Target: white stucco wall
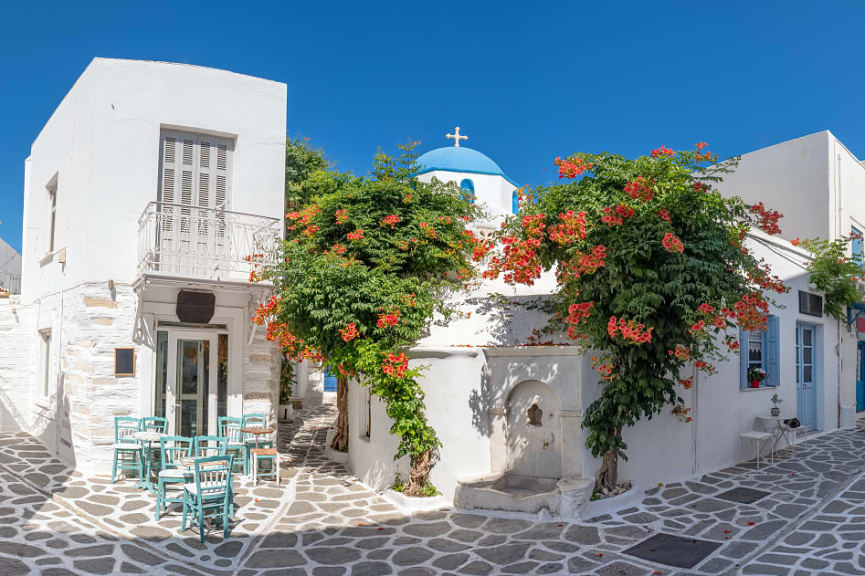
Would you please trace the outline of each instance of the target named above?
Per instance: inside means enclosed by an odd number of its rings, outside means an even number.
[[[32,368],[35,341],[32,337],[35,323],[32,307],[20,304],[19,299],[15,297],[7,299],[0,299],[0,432],[28,430],[30,424],[32,403],[31,398]]]
[[[281,219],[283,206],[286,88],[284,84],[225,71],[181,64],[94,58],[56,110],[32,145],[25,194],[23,296],[28,300],[58,288],[56,273],[39,263],[47,250],[47,183],[58,175],[55,250],[66,249],[66,285],[111,279],[122,282],[134,281],[137,265],[138,219],[149,202],[157,200],[160,129],[171,128],[226,136],[235,140],[231,210]],[[111,257],[105,255],[110,245]]]
[[[0,237],[0,285],[6,290],[16,294],[20,292],[21,260],[21,255]]]

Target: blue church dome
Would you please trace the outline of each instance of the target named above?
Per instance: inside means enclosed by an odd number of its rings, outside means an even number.
[[[500,167],[490,158],[482,153],[470,148],[453,146],[439,148],[426,152],[417,159],[417,163],[420,167],[419,174],[438,170],[456,172],[498,175],[513,183],[504,173]]]

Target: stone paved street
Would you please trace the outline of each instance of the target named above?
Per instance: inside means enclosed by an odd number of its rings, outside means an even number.
[[[350,476],[343,466],[324,459],[324,437],[335,412],[329,404],[297,412],[296,422],[281,429],[283,481],[278,489],[270,482],[253,489],[242,481],[237,486],[238,523],[227,540],[214,533],[203,547],[194,531],[179,534],[180,517],[176,510],[156,523],[153,519],[153,497],[126,480],[111,484],[107,478],[87,478],[52,458],[36,440],[24,434],[0,434],[0,575],[151,574],[274,576],[280,575],[477,574],[596,574],[602,576],[665,574],[865,574],[865,427],[816,437],[799,446],[794,457],[785,450],[776,464],[756,470],[752,462],[706,475],[698,481],[657,487],[647,492],[640,505],[582,523],[547,522],[446,511],[403,517],[394,506]],[[688,572],[625,555],[624,550],[658,533],[675,534],[717,542],[720,546]],[[745,487],[770,493],[749,505],[729,500],[747,500],[747,494],[724,495],[728,490]]]

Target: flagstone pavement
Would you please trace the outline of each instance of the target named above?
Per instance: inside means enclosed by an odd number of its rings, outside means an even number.
[[[608,576],[667,574],[865,575],[865,425],[813,438],[798,447],[795,456],[784,450],[776,463],[757,470],[752,462],[705,475],[698,480],[649,489],[639,505],[584,522],[546,521],[446,510],[407,517],[347,472],[342,465],[324,459],[325,431],[336,415],[331,403],[298,410],[293,424],[281,427],[279,442],[283,480],[278,488],[271,481],[254,488],[241,479],[236,487],[237,523],[226,541],[216,532],[202,545],[196,532],[179,533],[180,519],[176,508],[158,522],[153,520],[154,498],[127,479],[112,485],[107,477],[88,478],[52,457],[38,441],[24,433],[0,434],[0,576],[38,575],[49,576],[125,574],[216,576],[235,574],[242,576],[349,576],[455,574],[590,574]],[[659,532],[718,542],[719,548],[689,571],[640,560],[623,551]],[[716,497],[737,486],[767,491],[771,494],[751,504],[740,504]]]

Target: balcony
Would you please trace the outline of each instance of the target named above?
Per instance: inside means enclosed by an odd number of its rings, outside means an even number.
[[[218,209],[156,202],[150,202],[139,219],[138,250],[138,273],[218,281],[247,281],[252,268],[246,258],[253,254],[271,255],[282,236],[280,219]]]

